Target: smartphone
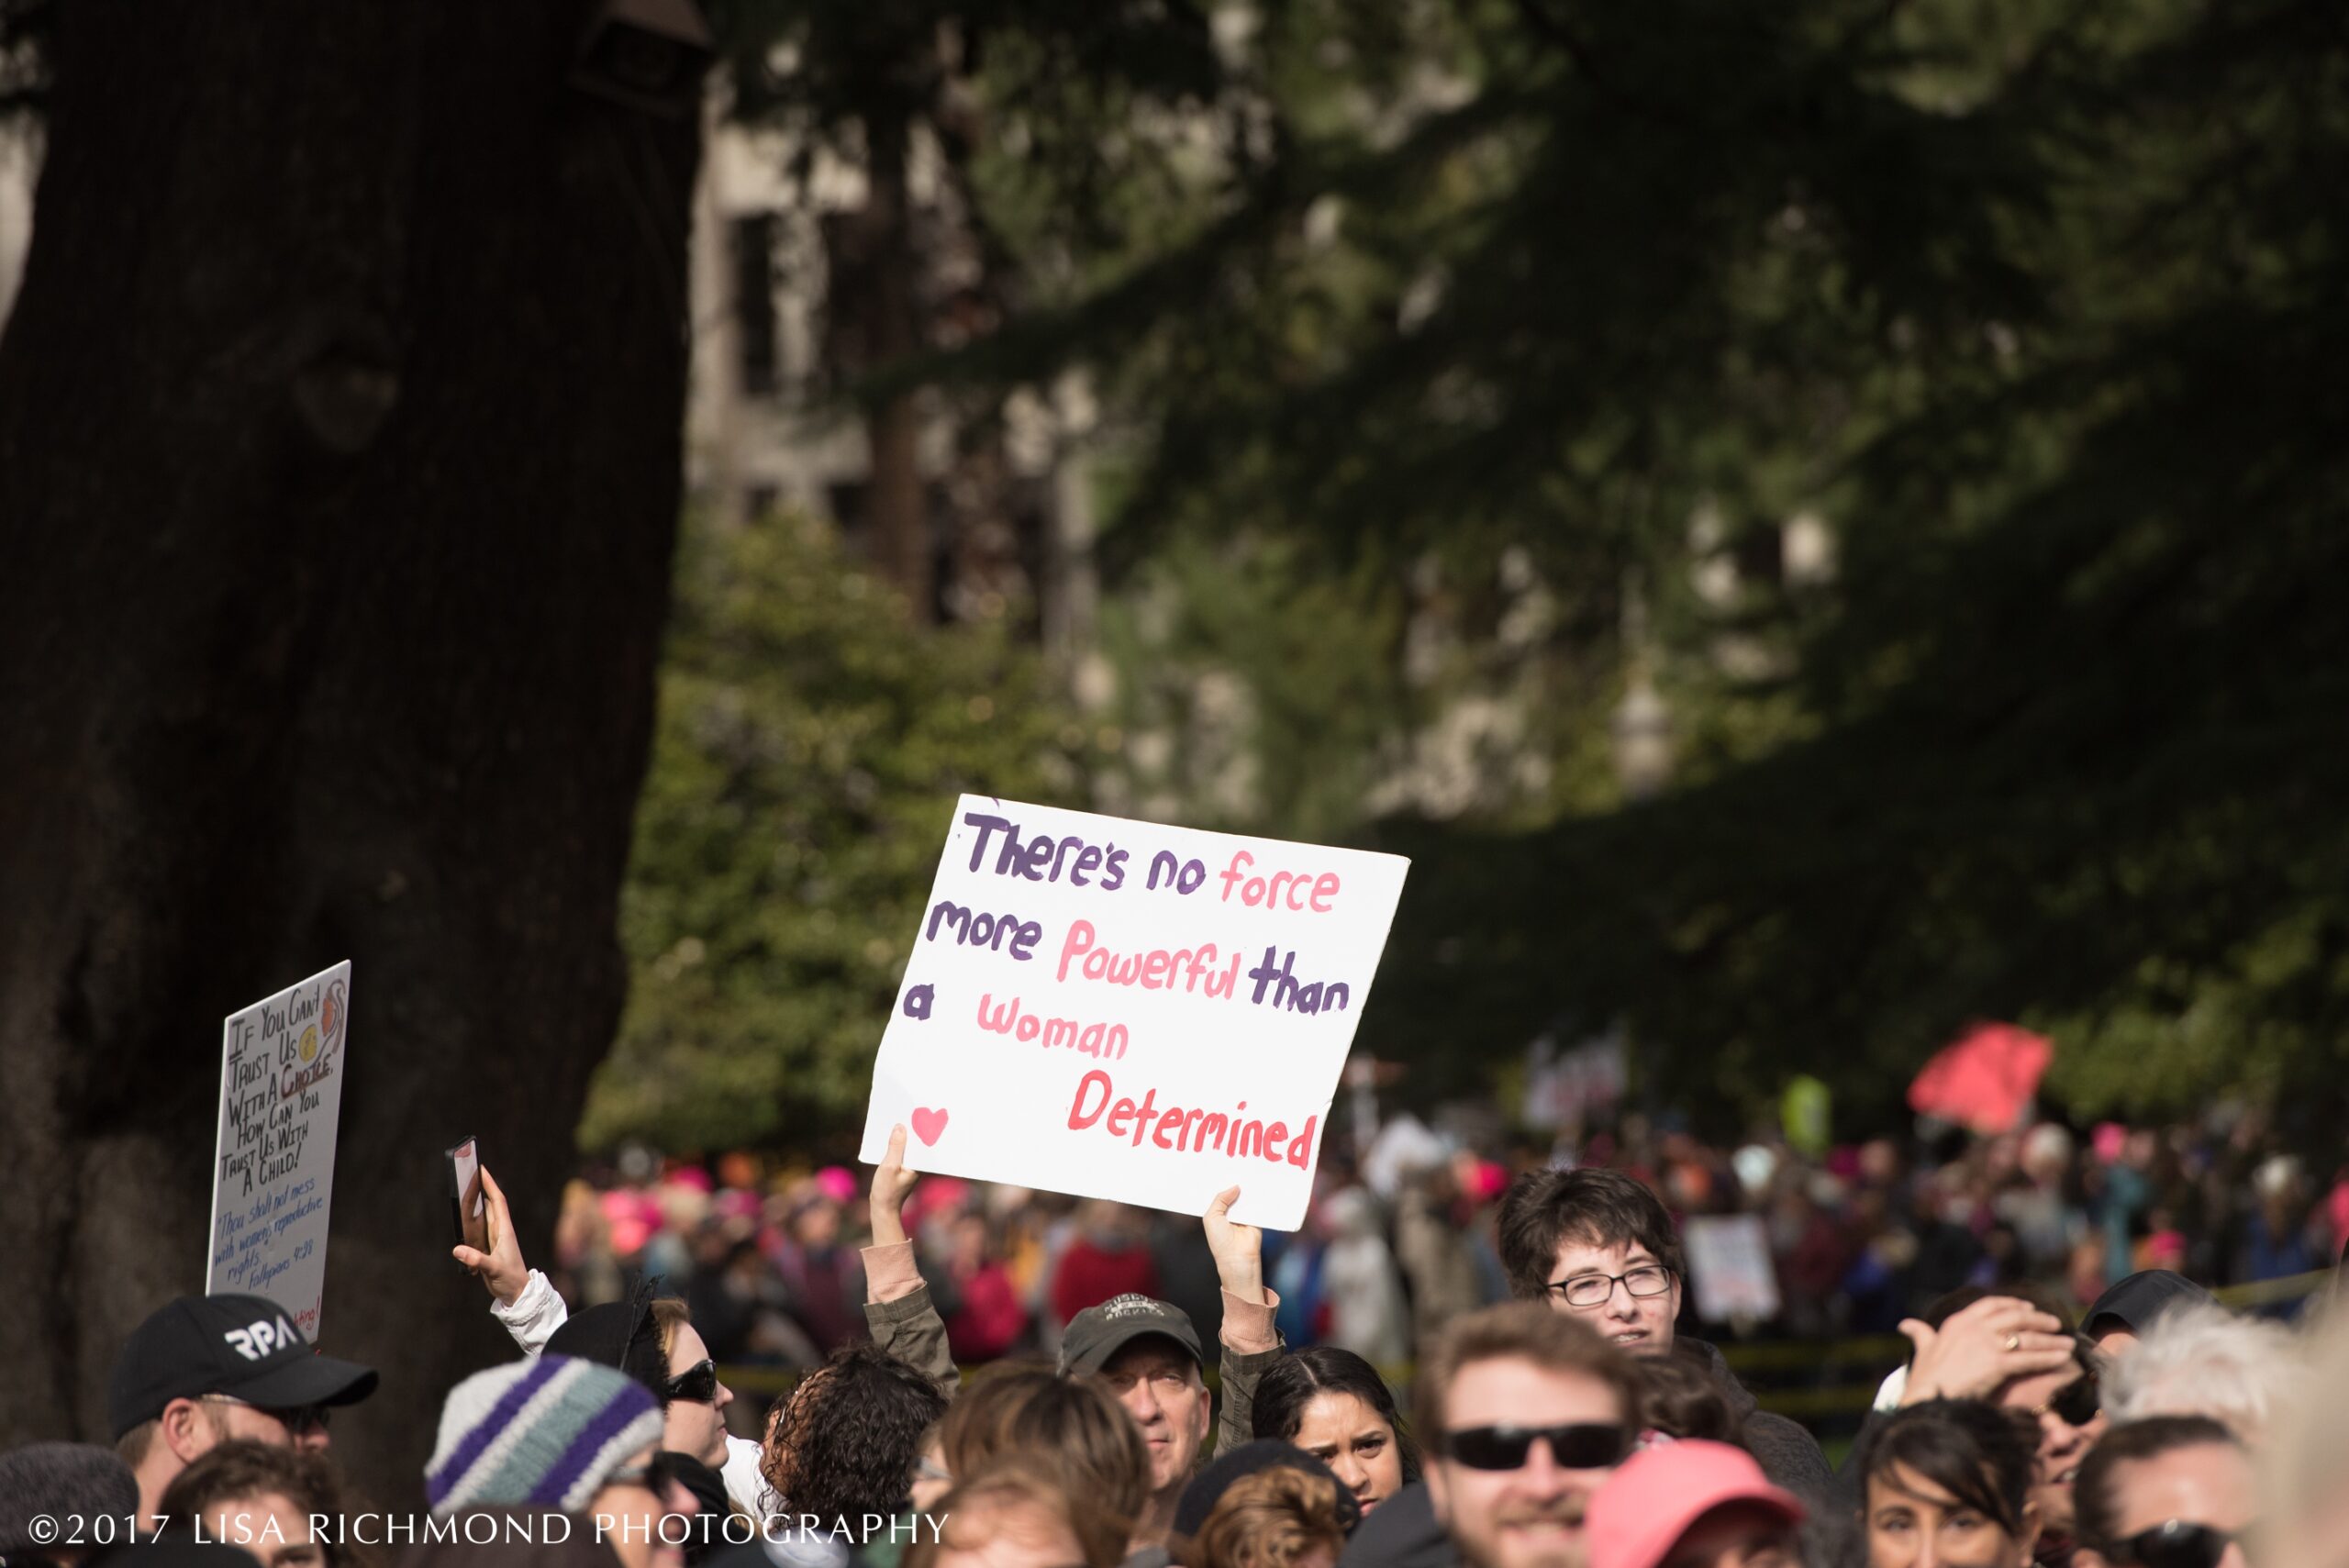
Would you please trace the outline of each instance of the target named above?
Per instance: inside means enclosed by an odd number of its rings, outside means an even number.
[[[494,1249],[475,1137],[470,1137],[447,1151],[452,1207],[459,1239],[463,1244],[486,1253]]]

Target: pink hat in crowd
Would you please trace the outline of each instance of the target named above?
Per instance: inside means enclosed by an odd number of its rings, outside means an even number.
[[[1755,1460],[1742,1450],[1719,1442],[1695,1440],[1668,1442],[1639,1452],[1621,1465],[1591,1499],[1586,1518],[1588,1568],[1659,1568],[1687,1530],[1707,1513],[1730,1504],[1750,1504],[1776,1514],[1791,1528],[1804,1520],[1804,1507],[1793,1496],[1769,1483]]]

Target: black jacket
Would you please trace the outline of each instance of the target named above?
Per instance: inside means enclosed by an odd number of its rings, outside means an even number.
[[[1737,1380],[1717,1346],[1679,1336],[1672,1352],[1691,1358],[1727,1397],[1732,1416],[1741,1423],[1742,1440],[1771,1481],[1793,1493],[1815,1511],[1828,1504],[1835,1477],[1819,1443],[1808,1429],[1788,1418],[1759,1409],[1757,1398]]]

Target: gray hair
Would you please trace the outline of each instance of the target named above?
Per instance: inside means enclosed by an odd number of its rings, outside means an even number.
[[[2164,1314],[2132,1349],[2121,1354],[2105,1377],[2104,1409],[2116,1424],[2163,1415],[2201,1415],[2221,1422],[2248,1445],[2256,1447],[2293,1412],[2309,1374],[2307,1351],[2299,1336],[2278,1322],[2241,1317],[2215,1305],[2179,1306]]]

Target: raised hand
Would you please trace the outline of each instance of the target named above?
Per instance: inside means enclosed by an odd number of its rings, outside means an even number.
[[[903,1204],[919,1178],[904,1167],[907,1131],[903,1124],[893,1126],[884,1161],[874,1168],[869,1190],[869,1220],[874,1246],[889,1245],[908,1240],[900,1216]]]
[[[1206,1237],[1217,1265],[1221,1287],[1244,1302],[1260,1305],[1264,1302],[1262,1260],[1263,1233],[1260,1228],[1231,1221],[1229,1212],[1241,1192],[1236,1184],[1219,1193],[1207,1210],[1203,1221]]]
[[[511,1305],[529,1284],[529,1271],[522,1254],[503,1192],[485,1166],[480,1172],[487,1209],[491,1250],[486,1253],[462,1243],[451,1249],[454,1259],[477,1276],[501,1305]]]
[[[1898,1328],[1917,1348],[1901,1403],[1913,1404],[1932,1398],[1988,1398],[2010,1380],[2055,1371],[2071,1362],[2075,1344],[2059,1319],[2021,1299],[1992,1296],[1954,1313],[1938,1331],[1917,1319],[1903,1320]]]

